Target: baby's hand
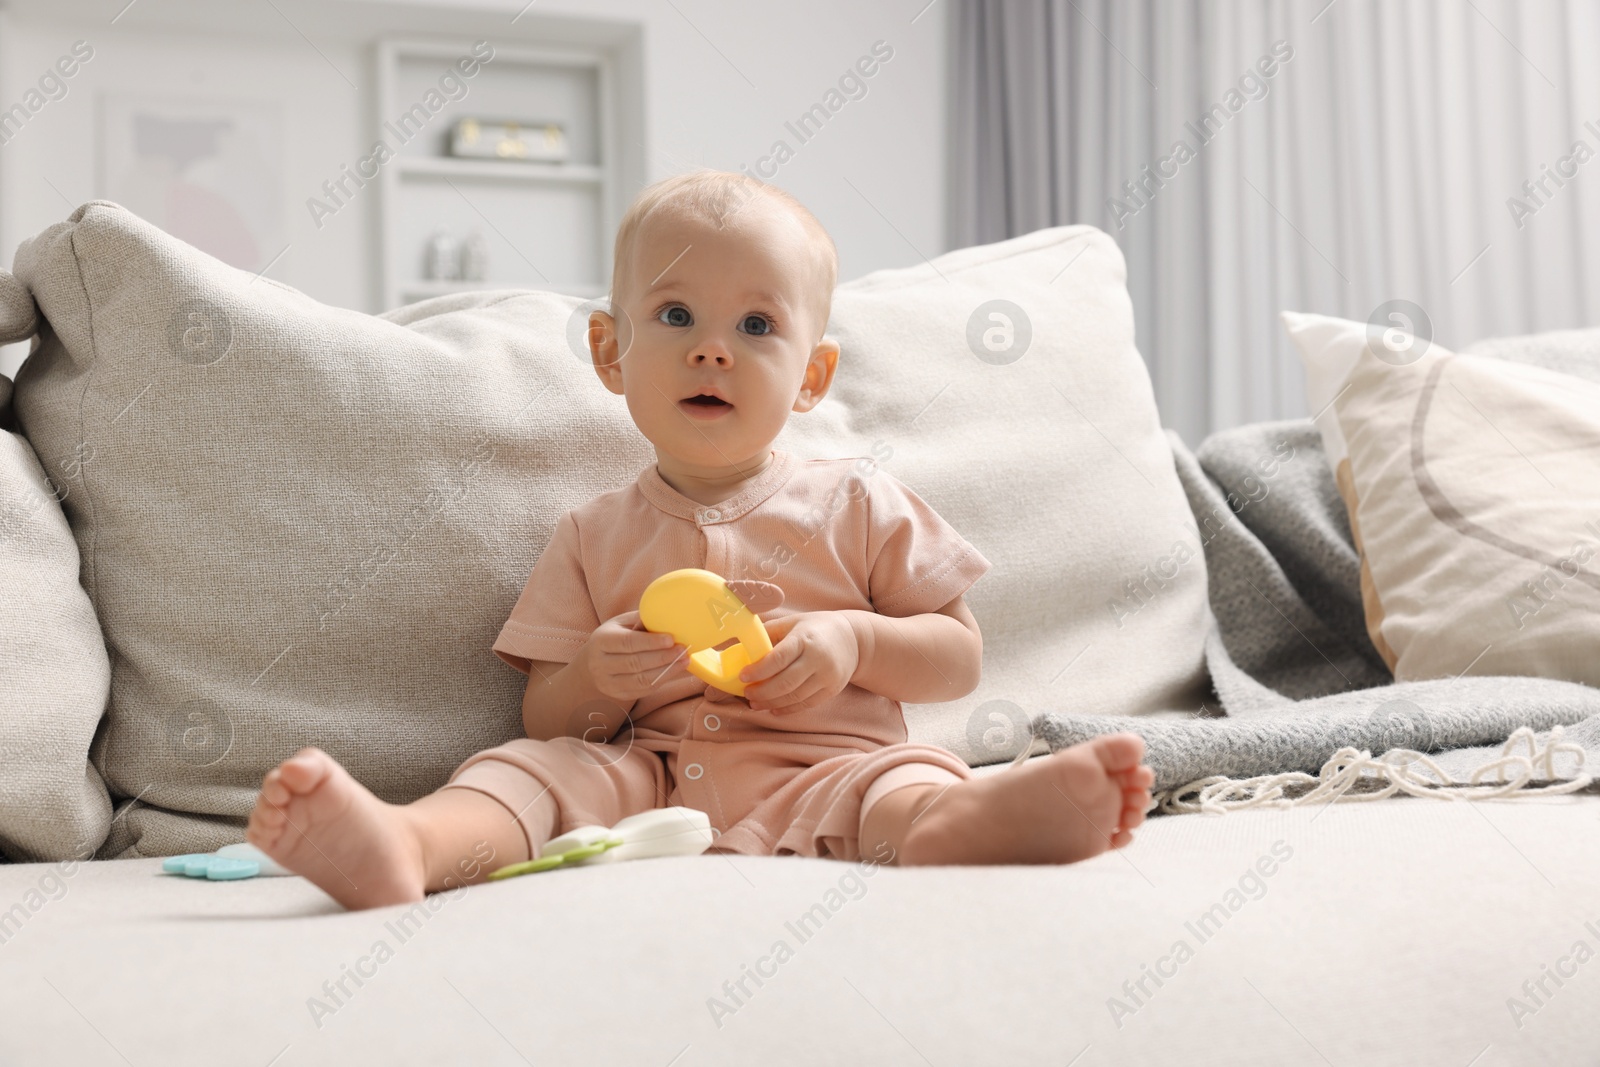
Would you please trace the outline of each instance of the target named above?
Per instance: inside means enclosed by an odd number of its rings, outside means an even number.
[[[671,635],[654,633],[643,629],[638,611],[630,611],[607,620],[591,634],[582,651],[590,678],[599,692],[625,707],[656,690],[659,686],[687,676],[687,647],[675,642]]]
[[[770,709],[776,714],[790,714],[819,706],[838,694],[849,683],[858,667],[860,652],[854,630],[843,612],[819,611],[785,616],[771,621],[762,620],[775,645],[772,652],[740,672],[740,680],[747,683],[745,696],[754,710]]]

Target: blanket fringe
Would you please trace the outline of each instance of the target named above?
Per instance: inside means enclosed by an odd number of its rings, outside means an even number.
[[[1214,775],[1155,795],[1153,809],[1170,814],[1201,812],[1215,814],[1257,806],[1289,807],[1326,802],[1359,802],[1385,799],[1399,793],[1456,800],[1478,800],[1505,797],[1575,793],[1588,787],[1594,778],[1585,770],[1585,750],[1578,744],[1561,740],[1563,727],[1554,727],[1542,749],[1532,728],[1520,727],[1504,743],[1500,756],[1479,766],[1464,783],[1453,779],[1422,752],[1396,748],[1376,758],[1368,751],[1345,747],[1335,753],[1316,776],[1296,771],[1239,779]],[[1560,754],[1576,758],[1572,777],[1564,779],[1555,772],[1554,760]],[[1285,796],[1286,788],[1310,786],[1306,793],[1290,798]],[[1383,783],[1380,788],[1353,792],[1363,782]],[[1536,780],[1550,782],[1540,786],[1529,785]]]

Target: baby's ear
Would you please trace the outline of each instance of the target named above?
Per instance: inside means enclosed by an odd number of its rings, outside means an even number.
[[[830,390],[840,358],[840,347],[836,341],[824,336],[818,342],[807,365],[797,400],[793,410],[801,412],[810,411],[818,405]]]
[[[620,327],[617,316],[597,308],[590,312],[584,342],[586,350],[582,357],[589,361],[596,374],[608,390],[618,395],[624,395],[624,390],[620,365],[623,353],[621,348]],[[625,312],[617,312],[625,319]]]
[[[775,584],[759,580],[745,579],[737,579],[724,582],[729,590],[753,613],[760,615],[775,609],[783,603],[784,595],[781,589]]]

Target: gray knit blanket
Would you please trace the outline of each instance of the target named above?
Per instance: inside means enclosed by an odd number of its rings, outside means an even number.
[[[1033,719],[1033,730],[1054,751],[1104,733],[1127,729],[1143,736],[1164,810],[1219,810],[1244,803],[1396,790],[1418,794],[1455,782],[1454,792],[1471,795],[1475,770],[1484,793],[1504,779],[1527,788],[1577,789],[1588,781],[1581,764],[1600,774],[1600,689],[1574,683],[1526,677],[1476,677],[1397,684],[1367,636],[1359,587],[1359,559],[1318,432],[1310,420],[1255,424],[1212,435],[1194,453],[1170,433],[1176,469],[1202,532],[1213,617],[1205,651],[1214,694],[1203,717],[1099,717],[1048,712]],[[1600,329],[1479,343],[1466,351],[1537,364],[1600,381]],[[1276,473],[1266,480],[1261,460],[1276,457]]]

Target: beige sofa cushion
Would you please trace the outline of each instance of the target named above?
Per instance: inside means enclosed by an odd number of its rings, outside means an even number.
[[[79,581],[79,553],[58,498],[72,493],[71,478],[81,455],[69,450],[56,465],[58,484],[52,484],[29,443],[11,428],[10,380],[0,376],[0,601],[0,856],[13,860],[56,860],[92,854],[106,836],[112,808],[104,781],[88,760],[90,745],[109,698],[110,670],[103,638],[92,606]],[[0,271],[0,343],[23,339],[34,332],[36,319],[27,292],[6,272]]]
[[[439,786],[468,754],[519,734],[523,679],[490,649],[561,512],[637,477],[654,453],[572,346],[583,333],[578,300],[546,293],[488,293],[443,298],[378,317],[323,306],[293,290],[221,265],[115,206],[97,201],[22,246],[16,266],[52,327],[17,376],[17,410],[27,436],[50,455],[87,439],[95,453],[67,507],[112,656],[112,710],[94,757],[116,794],[143,798],[115,827],[102,855],[161,854],[236,841],[264,771],[304,744],[323,746],[386,801],[405,802]],[[792,423],[779,444],[802,455],[868,455],[875,440],[894,449],[884,467],[927,498],[996,564],[970,597],[985,634],[985,687],[966,701],[907,709],[913,739],[941,741],[975,763],[1006,756],[1026,743],[1026,715],[1049,707],[1134,712],[1198,699],[1206,580],[1197,551],[1175,565],[1173,544],[1195,536],[1132,337],[1132,320],[1116,246],[1097,230],[1053,230],[840,287],[833,327],[845,349],[834,396]],[[968,346],[969,320],[978,303],[1000,297],[1026,307],[1033,337],[1020,359],[1003,350],[1006,329]]]
[[[1307,361],[1308,401],[1318,418],[1330,464],[1346,505],[1362,559],[1362,593],[1370,636],[1400,682],[1473,674],[1541,676],[1600,686],[1596,623],[1600,604],[1600,384],[1523,362],[1456,353],[1406,334],[1386,334],[1363,323],[1285,311],[1283,320]]]
[[[421,903],[347,912],[301,877],[211,883],[160,873],[160,861],[0,867],[0,901],[14,911],[3,950],[7,1016],[0,1042],[8,1066],[178,1067],[230,1056],[248,1067],[466,1065],[875,1065],[916,1067],[1592,1067],[1596,1059],[1595,985],[1600,850],[1591,846],[1600,800],[1569,796],[1462,804],[1411,798],[1151,818],[1127,849],[1066,866],[893,867],[796,857],[674,857],[590,866],[438,893]]]

